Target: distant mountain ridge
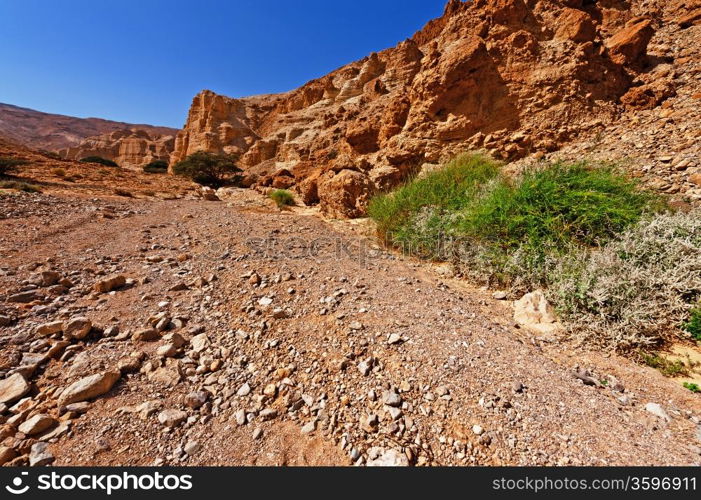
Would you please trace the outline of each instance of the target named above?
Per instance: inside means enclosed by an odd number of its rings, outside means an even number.
[[[110,133],[121,130],[142,130],[153,136],[175,135],[179,130],[173,128],[113,121],[97,118],[80,118],[57,114],[46,113],[27,108],[20,107],[8,104],[0,103],[0,135],[12,141],[35,149],[53,151],[78,146],[84,139]]]

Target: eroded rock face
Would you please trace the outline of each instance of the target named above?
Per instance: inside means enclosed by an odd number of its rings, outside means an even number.
[[[450,0],[441,18],[430,21],[423,29],[401,44],[347,65],[296,90],[282,94],[233,99],[204,91],[194,98],[185,128],[177,135],[171,164],[199,150],[237,154],[253,185],[295,188],[306,203],[320,203],[325,212],[335,216],[354,217],[363,215],[369,191],[390,189],[426,163],[437,163],[465,150],[485,149],[498,158],[513,160],[532,154],[552,152],[598,123],[612,123],[620,113],[621,101],[645,62],[647,45],[655,31],[654,8],[637,1],[584,2],[576,0],[476,0],[469,2]],[[642,96],[631,96],[629,103],[641,102]],[[299,175],[295,172],[298,165],[306,166]],[[283,170],[293,175],[278,175]]]
[[[91,156],[99,156],[113,161],[123,168],[138,169],[155,160],[168,161],[174,148],[175,140],[173,135],[163,135],[143,130],[135,129],[133,130],[121,130],[110,133],[84,139],[79,145],[60,150],[59,154],[65,158],[77,160]]]

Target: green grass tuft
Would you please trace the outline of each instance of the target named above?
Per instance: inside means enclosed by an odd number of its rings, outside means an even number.
[[[698,384],[686,382],[683,385],[684,387],[694,393],[700,393],[701,389]]]
[[[660,371],[664,375],[668,377],[674,377],[688,374],[687,369],[683,362],[679,360],[671,361],[657,354],[651,353],[641,353],[641,357],[644,364]]]
[[[455,216],[471,204],[480,191],[491,181],[500,178],[500,165],[485,156],[465,154],[457,157],[442,168],[421,177],[414,178],[393,192],[378,195],[371,200],[368,209],[368,214],[377,224],[378,234],[385,243],[401,247],[407,252],[428,257],[440,248],[444,239],[451,237],[455,227]]]
[[[293,195],[290,191],[278,189],[273,191],[269,195],[270,199],[274,201],[278,207],[282,209],[284,207],[291,206],[295,205],[295,200]]]

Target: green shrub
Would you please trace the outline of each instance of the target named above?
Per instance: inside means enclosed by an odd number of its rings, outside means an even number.
[[[218,188],[228,184],[235,184],[241,177],[236,174],[242,171],[236,164],[238,158],[232,155],[208,153],[200,151],[190,155],[185,159],[177,163],[173,167],[173,172],[177,175],[183,176],[188,178],[199,184],[214,188]]]
[[[37,193],[41,192],[41,188],[35,185],[24,182],[14,181],[0,181],[0,189],[12,189],[29,193]]]
[[[668,377],[672,377],[684,375],[688,373],[686,367],[682,361],[678,360],[671,361],[655,353],[641,353],[642,362],[647,365],[660,371],[664,375]]]
[[[514,182],[502,181],[468,211],[462,222],[464,231],[495,242],[502,248],[520,248],[524,243],[532,247],[546,246],[565,249],[573,242],[590,246],[600,244],[607,241],[638,220],[654,199],[651,195],[640,190],[634,182],[606,167],[594,168],[584,163],[570,164],[557,163],[551,165],[530,170]]]
[[[683,324],[682,328],[687,332],[696,340],[701,341],[701,306],[691,309],[688,321]]]
[[[623,349],[638,345],[658,344],[680,333],[681,324],[692,336],[698,321],[698,312],[692,308],[701,297],[701,209],[687,213],[664,214],[646,218],[597,251],[583,250],[562,258],[552,269],[548,295],[572,330],[586,337],[588,341]]]
[[[684,387],[694,393],[700,393],[701,389],[698,384],[686,382],[683,385]]]
[[[0,175],[6,175],[14,171],[18,167],[26,164],[29,162],[26,160],[12,157],[0,156]]]
[[[143,167],[143,171],[146,173],[159,174],[167,173],[168,167],[168,162],[161,160],[154,160],[148,164]]]
[[[111,167],[119,167],[119,165],[113,161],[108,159],[103,158],[98,156],[90,156],[80,159],[80,162],[87,163],[93,163]]]
[[[657,198],[638,189],[635,183],[607,167],[595,168],[584,163],[547,165],[532,169],[513,180],[501,174],[497,164],[483,156],[463,155],[439,170],[411,181],[394,192],[376,197],[370,202],[369,215],[376,221],[379,235],[388,243],[400,247],[406,252],[428,258],[453,259],[465,273],[476,279],[510,285],[518,290],[546,283],[548,270],[559,257],[575,248],[602,244],[661,204]]]
[[[387,243],[404,248],[409,253],[421,254],[427,257],[441,246],[441,240],[451,235],[458,212],[468,206],[486,183],[499,177],[499,164],[481,155],[469,155],[465,154],[458,157],[440,169],[432,172],[425,176],[414,178],[393,192],[377,195],[371,201],[368,208],[368,215],[376,221],[379,236]]]
[[[277,204],[278,208],[282,208],[287,206],[291,206],[295,204],[295,200],[293,194],[286,190],[278,189],[271,192],[268,196]]]

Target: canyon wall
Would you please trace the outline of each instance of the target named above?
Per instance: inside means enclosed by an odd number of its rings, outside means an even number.
[[[698,2],[682,2],[603,0],[475,0],[468,3],[451,0],[440,18],[432,20],[414,36],[392,48],[372,54],[288,93],[235,99],[204,91],[194,98],[185,127],[177,135],[170,165],[199,150],[236,154],[255,185],[295,189],[306,204],[319,204],[328,215],[342,217],[362,216],[371,193],[395,186],[426,164],[436,164],[460,152],[480,149],[505,160],[544,156],[585,134],[603,130],[627,109],[653,109],[675,94],[674,74],[654,74],[654,67],[669,61],[650,59],[646,50],[657,29],[674,21],[678,30],[698,24]]]

